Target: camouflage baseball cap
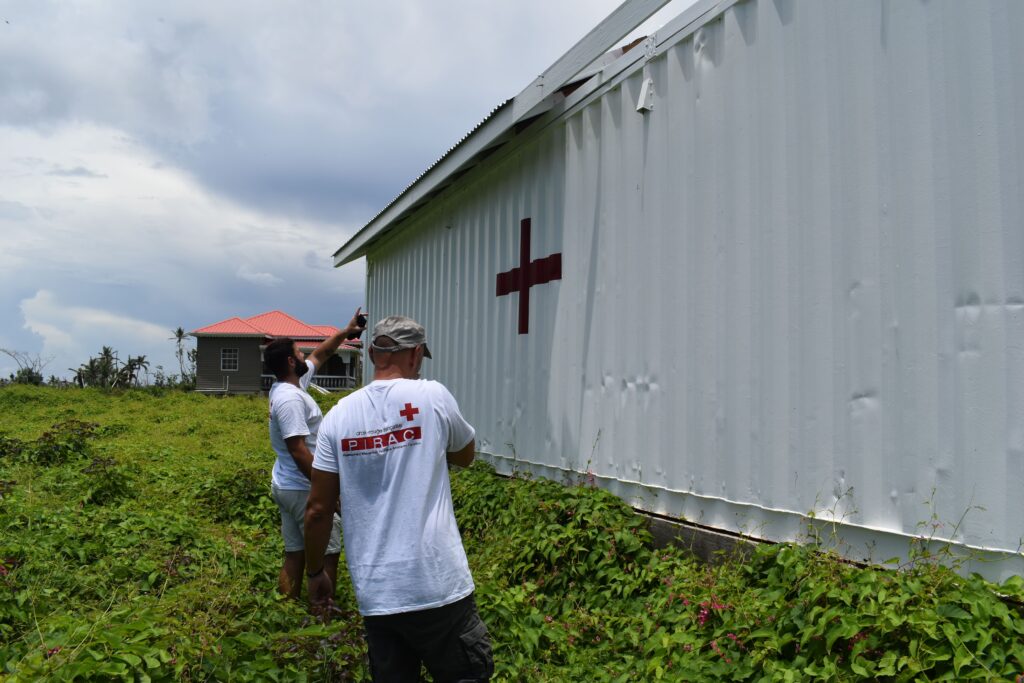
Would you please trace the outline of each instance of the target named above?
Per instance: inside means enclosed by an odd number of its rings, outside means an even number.
[[[391,352],[413,348],[419,345],[424,345],[424,357],[431,358],[431,354],[426,344],[425,330],[423,326],[410,318],[402,316],[390,316],[378,322],[373,329],[371,345],[375,350],[382,352]],[[395,345],[379,345],[377,340],[381,337],[385,337],[393,341]]]

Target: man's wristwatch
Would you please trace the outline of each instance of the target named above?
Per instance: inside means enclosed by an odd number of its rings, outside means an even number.
[[[311,573],[307,573],[307,579],[311,579],[316,577],[325,572],[325,566],[322,566],[318,571]]]

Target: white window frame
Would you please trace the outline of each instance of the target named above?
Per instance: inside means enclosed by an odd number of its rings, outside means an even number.
[[[239,370],[239,363],[240,359],[239,350],[236,346],[235,348],[221,348],[220,365],[220,369],[224,372],[235,372]],[[227,367],[231,360],[229,352],[233,352],[233,363],[234,367]]]

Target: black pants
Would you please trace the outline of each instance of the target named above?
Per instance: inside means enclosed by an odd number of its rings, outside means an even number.
[[[490,641],[486,627],[478,614],[474,598],[470,595],[454,603],[433,609],[389,615],[364,617],[364,624],[372,676],[375,683],[415,683],[420,680],[421,664],[425,665],[436,683],[472,683],[488,681],[493,673],[493,663]]]

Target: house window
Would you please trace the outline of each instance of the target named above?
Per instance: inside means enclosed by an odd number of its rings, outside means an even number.
[[[223,348],[221,351],[221,371],[237,371],[239,368],[239,348]]]

